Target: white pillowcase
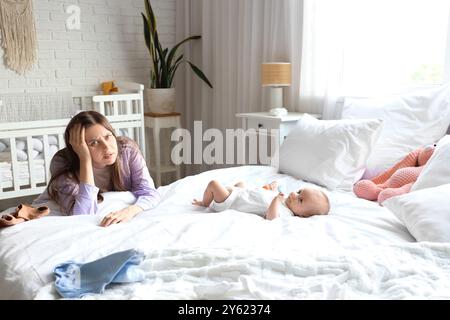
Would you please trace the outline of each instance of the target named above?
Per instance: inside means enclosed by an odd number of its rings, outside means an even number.
[[[428,161],[418,178],[411,188],[412,191],[428,188],[430,188],[445,184],[450,183],[450,136],[447,135],[439,141],[435,150],[432,156]]]
[[[383,205],[393,212],[404,224],[417,241],[444,242],[450,242],[450,184],[446,184],[438,187],[430,188],[408,193],[403,195],[390,198],[382,203]]]
[[[295,128],[290,132],[280,148],[279,159],[279,167],[280,171],[300,179],[321,185],[331,190],[338,189],[351,192],[353,184],[363,175],[367,159],[375,142],[378,138],[382,127],[382,120],[319,120],[306,114],[299,119]]]
[[[392,166],[412,151],[422,146],[433,144],[445,135],[450,123],[450,85],[445,85],[437,88],[416,91],[412,93],[381,98],[346,98],[342,110],[342,119],[376,118],[384,120],[382,133],[373,151],[368,160],[367,170],[379,171],[384,170]]]

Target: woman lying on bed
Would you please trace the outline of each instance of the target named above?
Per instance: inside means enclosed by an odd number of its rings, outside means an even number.
[[[136,143],[129,138],[116,136],[111,125],[103,115],[94,111],[86,111],[78,114],[70,121],[65,131],[65,136],[66,147],[55,154],[50,164],[51,178],[46,191],[35,201],[38,202],[51,199],[59,204],[63,212],[69,215],[96,214],[98,206],[98,201],[102,200],[100,193],[108,191],[131,191],[137,198],[136,203],[120,211],[112,212],[105,216],[99,225],[106,226],[130,220],[140,212],[155,207],[161,198],[155,188],[144,159]]]

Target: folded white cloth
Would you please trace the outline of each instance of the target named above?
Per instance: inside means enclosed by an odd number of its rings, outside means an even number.
[[[4,162],[0,161],[0,178],[4,186],[9,184],[13,179],[12,173],[12,169],[9,159],[8,162]],[[43,160],[36,160],[33,164],[33,172],[37,183],[45,182],[45,169],[44,165]],[[30,174],[28,164],[27,162],[18,162],[18,174],[17,178],[20,180],[25,180],[29,179]]]

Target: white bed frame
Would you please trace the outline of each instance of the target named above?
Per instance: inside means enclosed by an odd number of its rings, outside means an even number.
[[[65,148],[64,132],[70,118],[64,119],[5,123],[0,123],[0,139],[9,139],[10,146],[12,174],[12,181],[3,181],[2,172],[0,167],[0,200],[18,197],[34,195],[42,193],[50,180],[50,156],[48,139],[49,135],[56,135],[58,139],[58,149]],[[121,93],[112,95],[75,95],[73,99],[75,104],[79,106],[81,110],[96,110],[106,116],[118,135],[120,130],[126,130],[128,137],[135,140],[138,144],[145,158],[145,138],[143,92],[144,86],[136,83],[118,81],[114,83],[120,88]],[[28,172],[28,179],[19,179],[19,162],[17,157],[16,138],[26,138],[28,158],[27,164]],[[44,160],[33,160],[32,153],[32,142],[32,137],[42,137]],[[43,163],[45,170],[44,179],[38,179],[38,174],[32,169],[39,161]]]

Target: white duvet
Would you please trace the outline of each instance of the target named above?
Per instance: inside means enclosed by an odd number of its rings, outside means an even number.
[[[230,210],[218,213],[190,205],[194,197],[200,198],[207,183],[213,179],[232,184],[241,179],[255,186],[276,180],[282,181],[287,190],[294,190],[304,183],[287,176],[277,174],[272,167],[248,166],[206,172],[194,177],[188,177],[172,184],[158,189],[162,195],[162,202],[157,208],[140,214],[131,222],[104,228],[97,226],[102,216],[135,201],[130,193],[107,193],[99,215],[67,217],[51,216],[17,225],[0,231],[0,299],[59,299],[53,287],[53,267],[67,260],[87,262],[117,251],[134,248],[144,251],[147,259],[141,264],[147,275],[145,282],[109,286],[103,295],[88,295],[85,299],[413,299],[450,298],[450,244],[417,243],[392,213],[376,204],[356,198],[350,194],[333,193],[334,205],[330,215],[307,218],[289,217],[268,221],[254,215]]]

